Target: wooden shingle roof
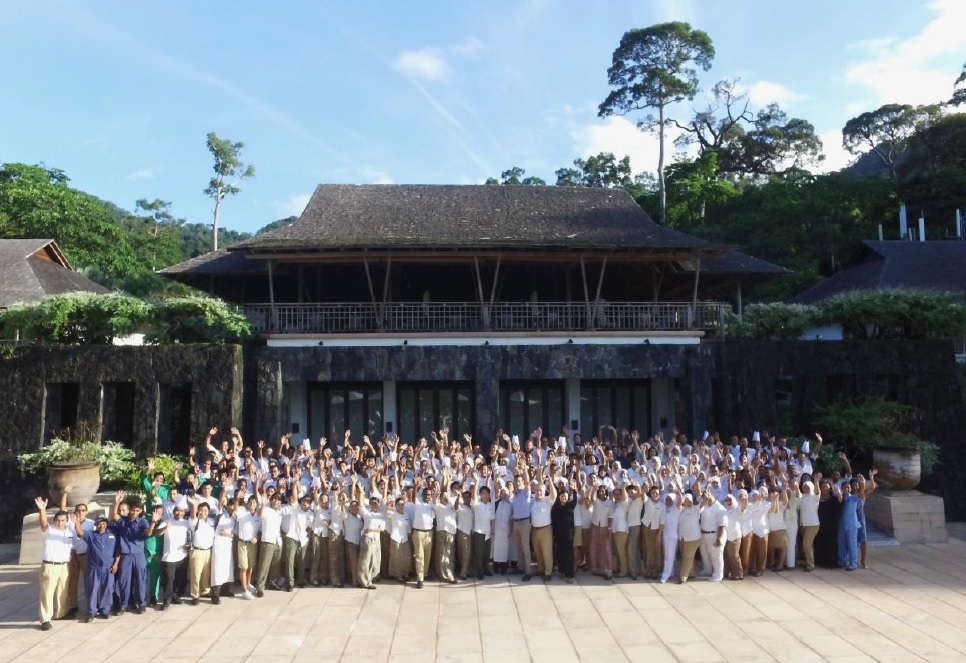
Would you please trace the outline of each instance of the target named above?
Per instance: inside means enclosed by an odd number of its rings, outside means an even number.
[[[74,271],[54,241],[47,239],[0,239],[0,308],[5,308],[17,303],[36,303],[51,295],[81,291],[107,294],[108,289]]]
[[[658,249],[721,253],[727,248],[657,226],[624,189],[542,186],[382,185],[342,185],[326,184],[318,186],[301,217],[294,223],[234,244],[228,251],[244,251],[250,254],[317,251],[453,249],[460,250],[516,250],[520,249],[561,250]]]

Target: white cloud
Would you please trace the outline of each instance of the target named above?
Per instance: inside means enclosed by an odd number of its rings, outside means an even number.
[[[651,132],[644,132],[637,128],[635,124],[623,117],[613,116],[592,124],[574,126],[570,133],[574,149],[579,157],[583,158],[603,152],[611,152],[619,159],[626,155],[630,157],[633,173],[644,171],[656,173],[658,164],[659,144],[657,135]],[[671,135],[666,138],[666,163],[671,163],[673,148]]]
[[[429,81],[445,81],[451,76],[451,70],[440,49],[430,47],[400,52],[393,62],[393,66],[401,73],[411,78]]]
[[[658,0],[657,5],[657,14],[661,22],[680,21],[687,22],[693,24],[697,13],[695,4],[693,0]]]
[[[842,134],[841,129],[830,129],[819,134],[823,144],[823,151],[825,155],[825,159],[815,168],[820,172],[826,173],[840,170],[850,164],[856,158],[842,147]]]
[[[805,99],[805,95],[796,92],[782,84],[777,82],[762,80],[746,86],[742,85],[738,87],[742,92],[746,92],[751,103],[755,106],[764,107],[770,103],[775,102],[782,106],[789,106]]]
[[[483,42],[475,36],[468,36],[460,42],[450,47],[450,49],[454,54],[465,57],[472,57],[481,51],[483,47]]]
[[[143,167],[133,171],[126,176],[126,180],[137,181],[151,179],[155,176],[155,169],[148,167]]]
[[[902,40],[891,37],[863,41],[853,45],[854,50],[864,53],[866,57],[848,63],[843,78],[848,84],[868,88],[876,104],[897,103],[922,104],[943,101],[951,95],[953,82],[966,46],[966,3],[961,0],[933,0],[927,4],[933,17],[918,34]],[[956,64],[950,70],[950,61]]]
[[[365,166],[357,169],[358,175],[368,183],[377,184],[394,184],[394,181],[388,173],[382,170]]]
[[[293,194],[282,200],[277,200],[272,202],[272,206],[280,218],[284,218],[292,216],[300,216],[304,210],[311,197],[311,193],[300,193]]]

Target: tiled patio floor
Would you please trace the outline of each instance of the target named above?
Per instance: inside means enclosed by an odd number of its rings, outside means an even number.
[[[161,661],[358,661],[362,662],[491,661],[510,663],[517,661],[624,661],[657,662],[854,661],[966,661],[966,543],[951,538],[949,544],[870,549],[871,570],[848,573],[842,571],[794,572],[715,584],[695,580],[683,586],[624,581],[613,584],[586,575],[574,586],[551,582],[493,579],[451,587],[428,583],[423,590],[386,583],[373,592],[353,589],[303,589],[290,594],[274,592],[255,602],[226,598],[220,606],[174,606],[165,613],[130,614],[101,623],[56,622],[51,632],[37,630],[36,567],[0,566],[0,661],[69,661],[73,663]]]

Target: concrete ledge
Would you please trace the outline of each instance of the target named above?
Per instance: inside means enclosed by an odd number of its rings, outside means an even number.
[[[947,542],[944,505],[942,498],[915,491],[899,491],[877,490],[866,503],[865,510],[867,519],[889,532],[900,544],[941,543]]]

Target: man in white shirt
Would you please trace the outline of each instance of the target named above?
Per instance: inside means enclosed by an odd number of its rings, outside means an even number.
[[[422,588],[427,569],[432,558],[433,538],[433,523],[435,515],[435,510],[431,500],[431,488],[423,488],[420,496],[413,505],[412,538],[416,579],[418,589]]]
[[[390,576],[394,577],[402,583],[408,582],[412,556],[410,539],[411,529],[411,521],[405,510],[406,503],[403,498],[398,498],[395,503],[395,509],[387,512],[387,517],[390,534],[390,559],[389,570]]]
[[[361,504],[359,509],[363,524],[358,576],[362,587],[369,590],[375,590],[374,579],[380,573],[381,559],[381,535],[387,524],[385,510],[377,496],[370,497],[368,508]]]
[[[455,507],[457,528],[456,535],[456,547],[461,580],[466,580],[471,567],[472,559],[472,536],[474,520],[474,513],[472,503],[472,493],[465,489],[458,500]]]
[[[171,603],[180,603],[182,594],[186,589],[188,551],[190,547],[190,536],[188,522],[184,519],[185,509],[181,506],[174,506],[171,519],[163,519],[159,522],[152,520],[152,524],[149,530],[150,535],[162,533],[162,588],[160,610],[167,610]]]
[[[454,545],[457,528],[457,518],[456,511],[451,504],[448,493],[436,491],[432,494],[432,498],[436,519],[436,566],[439,572],[441,580],[445,581],[450,584],[456,584],[454,560]]]
[[[617,562],[617,571],[615,577],[623,578],[628,576],[628,547],[627,542],[629,529],[628,512],[630,504],[621,487],[613,488],[612,495],[613,499],[611,529],[613,544],[616,552]]]
[[[68,526],[68,531],[73,537],[72,545],[73,551],[71,562],[68,566],[68,578],[65,592],[66,616],[70,617],[75,615],[78,611],[78,605],[84,605],[84,601],[81,597],[86,597],[85,583],[87,560],[87,544],[81,536],[73,536],[75,528]],[[94,530],[95,522],[88,518],[88,508],[86,504],[80,503],[75,506],[74,517],[80,524],[81,530],[86,533]],[[63,489],[60,507],[61,511],[67,511],[67,502],[72,486],[68,485]]]
[[[311,564],[310,569],[310,583],[314,586],[329,585],[331,581],[328,563],[328,542],[330,517],[329,504],[329,495],[325,493],[317,496],[313,510],[314,515],[310,545]]]
[[[361,586],[359,574],[359,556],[362,539],[363,521],[360,511],[360,500],[353,499],[350,503],[344,519],[345,563],[348,576],[353,585],[357,587]],[[355,493],[361,497],[361,493]]]
[[[47,514],[47,500],[38,496],[34,501],[39,513],[39,527],[44,536],[39,587],[39,606],[41,630],[48,630],[52,629],[51,620],[64,618],[66,612],[66,586],[73,539],[72,533],[68,531],[68,512],[61,510],[56,512],[52,528],[48,523]]]
[[[490,540],[492,533],[492,522],[495,516],[494,507],[491,501],[490,489],[486,486],[480,486],[480,478],[476,475],[476,483],[474,487],[472,547],[474,566],[478,580],[483,580],[484,576],[492,576],[492,572],[489,567],[490,559]]]
[[[723,579],[724,571],[724,546],[727,540],[726,526],[727,522],[727,513],[725,507],[716,499],[712,490],[706,489],[702,495],[701,511],[699,520],[702,534],[700,550],[703,568],[701,576],[709,578],[713,582],[719,582]]]
[[[626,487],[628,502],[627,520],[628,526],[627,554],[628,558],[628,568],[631,579],[636,581],[641,572],[641,544],[642,540],[641,527],[644,506],[643,497],[637,483],[632,483]]]
[[[549,489],[545,488],[543,484],[536,485],[531,502],[531,540],[535,554],[537,566],[543,577],[544,583],[552,579],[553,563],[553,542],[551,524],[551,509],[556,498],[556,489],[553,482],[554,471],[551,471],[551,480]]]
[[[290,503],[281,507],[279,512],[282,516],[283,520],[287,520],[287,527],[284,532],[282,557],[284,576],[286,580],[285,591],[291,592],[294,587],[305,587],[305,573],[304,557],[308,542],[310,529],[314,518],[314,513],[310,510],[311,496],[307,495],[300,498],[297,505],[294,503],[297,491],[298,480],[292,484]]]
[[[254,600],[252,577],[257,558],[257,552],[258,536],[261,524],[261,519],[258,514],[258,500],[254,495],[247,499],[245,510],[238,509],[236,538],[237,542],[236,551],[239,583],[243,590],[243,598],[247,600]]]
[[[662,532],[661,523],[665,506],[664,501],[660,499],[661,492],[657,485],[649,485],[647,499],[644,504],[643,513],[641,521],[645,564],[644,578],[649,579],[660,579],[663,565],[662,556]]]
[[[255,594],[258,598],[263,596],[269,577],[273,579],[271,589],[280,589],[273,581],[280,575],[281,547],[282,540],[281,531],[281,522],[282,518],[278,510],[281,506],[281,495],[276,492],[271,495],[268,504],[263,504],[260,511],[260,539],[258,549],[258,562],[255,586]]]

